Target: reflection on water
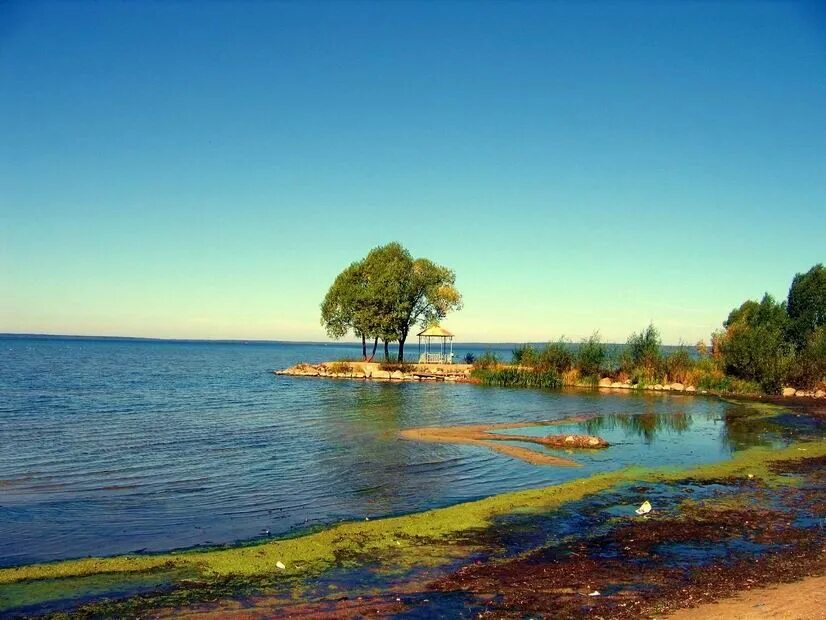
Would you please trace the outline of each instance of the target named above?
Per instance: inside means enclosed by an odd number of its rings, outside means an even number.
[[[316,346],[17,340],[0,340],[0,566],[80,556],[160,550],[251,539],[267,530],[277,535],[320,524],[422,510],[516,489],[541,486],[633,464],[690,464],[719,460],[748,445],[789,441],[791,434],[770,419],[752,420],[744,408],[712,399],[664,394],[607,396],[590,392],[551,392],[443,384],[398,384],[277,377],[266,371],[301,361],[340,357],[342,350]],[[473,423],[556,420],[579,415],[597,416],[584,427],[615,444],[597,454],[573,455],[582,468],[538,467],[473,446],[413,442],[398,439],[400,429]],[[557,432],[583,432],[578,425]]]
[[[581,429],[588,434],[599,435],[608,430],[622,429],[628,433],[632,433],[642,438],[647,443],[651,443],[657,435],[663,432],[682,433],[690,428],[692,421],[691,416],[682,411],[671,413],[658,413],[651,411],[647,411],[637,414],[617,414],[609,416],[600,416],[589,419],[580,425]]]

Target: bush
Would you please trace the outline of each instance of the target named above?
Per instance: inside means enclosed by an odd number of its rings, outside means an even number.
[[[472,365],[475,361],[475,356],[473,353],[469,352],[464,356],[464,363]]]
[[[558,342],[550,343],[537,352],[535,362],[531,365],[537,372],[545,372],[552,369],[556,374],[561,374],[574,368],[574,355],[570,349],[562,339]]]
[[[786,341],[788,318],[784,304],[779,304],[767,293],[759,303],[751,300],[732,311],[724,324],[726,331],[719,343],[720,353],[726,373],[740,379],[759,383],[767,393],[778,393],[783,384],[787,379],[794,363],[794,350],[791,344]]]
[[[791,383],[796,387],[806,389],[812,389],[826,383],[826,326],[820,326],[808,334],[803,349],[797,354],[794,365],[789,378]]]
[[[517,347],[512,350],[512,364],[519,366],[534,366],[537,360],[537,353],[533,346],[527,343]]]
[[[649,326],[638,334],[634,333],[628,338],[627,347],[630,359],[634,367],[644,369],[654,376],[659,368],[661,359],[661,342],[658,330],[651,323]]]
[[[681,345],[675,351],[663,357],[663,365],[667,380],[683,383],[687,383],[691,375],[691,372],[695,364],[687,348]]]
[[[606,359],[606,353],[599,336],[598,332],[594,332],[589,338],[583,341],[577,353],[576,366],[582,376],[589,377],[597,377],[601,375]]]
[[[474,366],[475,369],[484,369],[495,368],[500,365],[500,360],[495,352],[488,350],[475,359]]]

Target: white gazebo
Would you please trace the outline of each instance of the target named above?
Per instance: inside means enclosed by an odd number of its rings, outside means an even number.
[[[454,334],[443,328],[438,325],[432,325],[418,334],[419,342],[419,363],[437,363],[452,364],[453,360],[453,340]],[[422,342],[424,338],[424,352],[422,348]],[[432,342],[435,338],[436,342]]]

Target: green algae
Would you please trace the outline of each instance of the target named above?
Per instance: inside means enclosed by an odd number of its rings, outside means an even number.
[[[439,566],[476,550],[473,535],[483,533],[497,518],[505,515],[542,513],[624,483],[637,482],[667,482],[690,479],[751,478],[768,485],[795,484],[795,478],[771,471],[770,463],[826,455],[826,440],[794,444],[782,449],[757,447],[739,452],[730,460],[686,469],[672,468],[645,469],[637,467],[597,475],[543,488],[511,492],[453,506],[403,516],[359,522],[346,522],[310,534],[241,546],[150,555],[91,558],[0,569],[0,610],[67,598],[67,592],[82,592],[86,596],[95,596],[106,583],[117,584],[122,592],[149,582],[177,586],[193,579],[207,588],[224,582],[262,579],[269,583],[282,581],[300,589],[300,581],[337,566],[354,566],[366,561],[384,563],[399,571],[408,567]]]

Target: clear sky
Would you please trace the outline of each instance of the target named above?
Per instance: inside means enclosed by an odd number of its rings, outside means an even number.
[[[22,2],[0,4],[0,331],[199,338],[323,339],[317,307],[336,273],[376,245],[397,239],[413,252],[454,268],[466,308],[444,322],[464,341],[520,341],[583,336],[598,328],[606,340],[621,341],[653,320],[668,343],[707,337],[734,305],[767,291],[785,298],[792,275],[826,259],[826,13],[815,3],[602,3],[342,2],[317,3]]]

